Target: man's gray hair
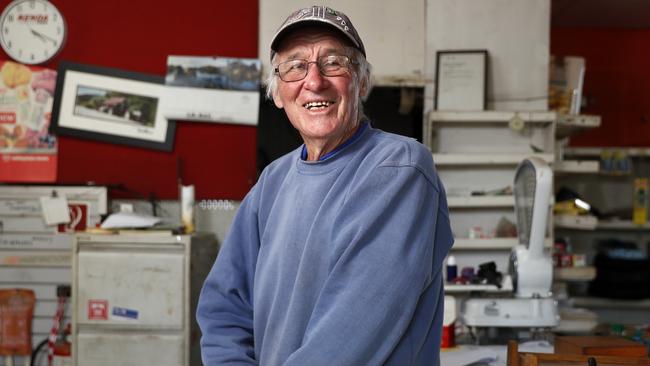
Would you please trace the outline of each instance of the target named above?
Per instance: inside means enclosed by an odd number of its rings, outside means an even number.
[[[372,87],[372,65],[368,62],[363,54],[357,49],[353,47],[346,47],[351,58],[359,64],[351,69],[355,77],[354,80],[355,84],[356,94],[358,96],[362,86],[365,86],[366,94],[367,96],[370,92]],[[266,81],[266,98],[272,100],[274,94],[277,92],[279,76],[275,74],[275,68],[278,66],[274,63],[277,56],[277,52],[271,61],[271,69],[268,77]],[[363,112],[362,98],[359,96],[358,103],[358,115],[359,119],[365,116]]]

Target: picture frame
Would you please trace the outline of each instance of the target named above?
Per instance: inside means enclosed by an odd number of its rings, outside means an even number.
[[[443,50],[436,53],[435,109],[440,110],[481,111],[486,110],[487,100],[488,50]]]
[[[61,61],[59,65],[50,128],[51,133],[111,143],[172,152],[175,133],[175,122],[166,120],[163,115],[160,101],[165,89],[163,77],[104,67]]]

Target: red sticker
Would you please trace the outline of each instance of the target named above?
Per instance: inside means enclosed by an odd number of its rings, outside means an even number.
[[[88,320],[108,320],[108,300],[88,300]]]
[[[70,222],[65,224],[58,224],[58,232],[66,232],[85,231],[87,226],[87,205],[83,204],[68,204],[69,215],[70,217]]]

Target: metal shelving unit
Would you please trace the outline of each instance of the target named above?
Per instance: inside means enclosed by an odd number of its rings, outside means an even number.
[[[524,158],[536,156],[552,164],[555,158],[555,129],[556,113],[548,111],[431,111],[423,127],[423,140],[430,149],[441,179],[445,185],[453,230],[456,238],[453,250],[461,268],[465,266],[475,267],[484,262],[494,260],[499,271],[506,272],[511,249],[518,244],[517,238],[496,237],[495,228],[504,219],[515,225],[514,208],[514,197],[507,187],[512,187],[516,167]],[[473,238],[470,232],[477,229],[487,237]],[[552,231],[550,227],[548,245],[551,246]]]

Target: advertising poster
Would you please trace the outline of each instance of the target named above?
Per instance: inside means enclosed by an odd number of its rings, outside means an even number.
[[[10,61],[0,61],[0,182],[52,182],[56,180],[57,157],[57,146],[56,139],[48,133],[56,81],[56,71],[40,67],[24,65]]]

